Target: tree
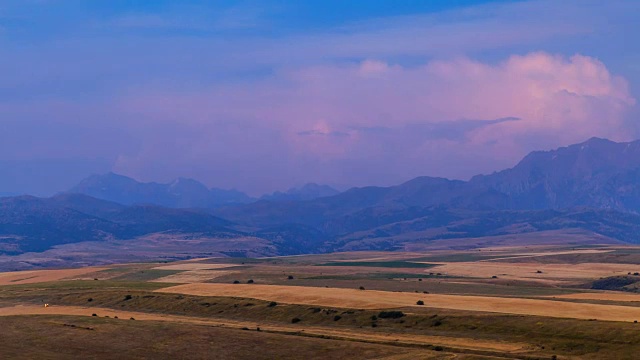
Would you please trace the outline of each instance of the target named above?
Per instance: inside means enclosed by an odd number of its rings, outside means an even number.
[[[377,316],[382,319],[388,318],[395,319],[400,318],[405,316],[405,314],[401,311],[381,311]]]
[[[418,300],[416,304],[419,305],[424,305],[424,301],[420,300]]]

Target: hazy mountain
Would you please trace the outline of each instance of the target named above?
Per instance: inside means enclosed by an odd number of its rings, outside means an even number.
[[[281,192],[277,191],[271,194],[265,195],[261,197],[261,200],[276,201],[302,201],[309,200],[336,195],[340,193],[339,191],[327,185],[321,185],[313,183],[309,183],[297,188],[292,188],[285,192]]]
[[[593,138],[585,142],[551,151],[532,152],[513,168],[485,176],[475,176],[468,185],[473,188],[497,192],[503,196],[505,208],[524,209],[562,208],[580,206],[631,211],[640,211],[640,141],[625,143],[618,143],[603,139]]]
[[[204,184],[192,179],[180,178],[168,184],[162,184],[153,182],[149,183],[139,182],[131,178],[113,173],[109,173],[101,175],[93,175],[83,180],[68,192],[82,194],[127,205],[136,204],[152,204],[175,208],[210,208],[230,204],[240,204],[254,201],[249,196],[236,190],[208,189]]]
[[[397,209],[420,207],[445,206],[451,208],[487,211],[518,209],[522,210],[557,209],[585,206],[595,208],[639,212],[640,208],[640,141],[625,143],[617,143],[607,140],[594,138],[582,143],[552,151],[530,153],[514,168],[488,175],[478,175],[468,182],[428,177],[419,177],[399,185],[388,187],[373,187],[353,188],[337,195],[308,201],[275,203],[262,201],[242,206],[228,207],[215,211],[218,216],[259,226],[275,225],[281,223],[298,223],[315,226],[370,208]]]
[[[8,197],[13,196],[17,196],[20,194],[9,192],[0,192],[0,197]]]
[[[126,206],[77,194],[63,194],[49,198],[41,198],[25,196],[0,198],[0,253],[20,253],[28,251],[41,251],[57,245],[87,241],[99,241],[113,239],[131,239],[145,234],[170,231],[184,233],[197,233],[214,234],[226,237],[240,233],[232,228],[232,223],[206,213],[187,209],[173,209],[150,205],[142,205]]]
[[[135,239],[146,234],[175,234],[181,236],[207,236],[225,240],[210,248],[205,241],[198,248],[213,253],[223,245],[225,254],[293,254],[339,250],[387,249],[409,248],[434,241],[519,236],[526,234],[556,234],[568,230],[565,238],[575,243],[583,235],[594,241],[622,241],[640,244],[640,142],[620,143],[594,138],[583,143],[550,151],[531,153],[513,168],[489,175],[475,176],[469,182],[429,177],[419,177],[396,186],[354,188],[328,197],[330,190],[316,184],[274,195],[278,197],[241,205],[230,205],[214,209],[212,205],[246,199],[245,194],[231,192],[217,193],[194,180],[179,179],[170,184],[143,183],[115,174],[90,177],[73,189],[75,193],[65,193],[46,199],[24,196],[0,198],[0,253],[17,254],[27,251],[41,251],[60,244],[115,239]],[[207,211],[174,208],[200,208],[211,207]],[[255,252],[251,247],[255,242],[262,250]],[[173,208],[150,205],[153,201]]]
[[[450,202],[465,193],[465,182],[440,178],[420,177],[399,185],[390,187],[371,187],[353,188],[334,196],[305,201],[291,202],[280,202],[260,201],[249,205],[227,207],[216,210],[213,214],[235,221],[241,222],[255,226],[273,226],[284,223],[295,223],[313,226],[323,226],[327,221],[354,214],[367,208],[381,208],[385,211],[396,210],[402,210],[413,207],[428,207]]]

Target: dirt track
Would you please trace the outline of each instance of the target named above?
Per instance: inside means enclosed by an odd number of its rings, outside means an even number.
[[[207,283],[205,284],[186,284],[156,290],[157,292],[185,294],[203,296],[220,296],[252,298],[286,303],[361,309],[378,309],[416,306],[416,300],[424,300],[425,306],[436,308],[524,315],[544,316],[561,318],[590,319],[631,322],[640,319],[640,307],[565,302],[542,299],[502,298],[498,297],[427,294],[334,288],[330,288],[247,284],[223,284]]]
[[[226,319],[206,319],[194,317],[142,313],[140,312],[122,311],[104,308],[69,306],[54,306],[46,307],[31,305],[16,305],[18,306],[0,308],[0,316],[37,315],[59,315],[90,316],[94,313],[101,317],[108,316],[112,318],[116,316],[123,321],[128,321],[132,317],[137,320],[150,321],[163,321],[233,328],[245,328],[254,329],[258,326],[264,331],[268,331],[284,333],[292,333],[301,332],[311,335],[322,335],[340,339],[379,342],[393,342],[399,344],[441,345],[464,349],[482,350],[508,352],[521,352],[531,348],[530,344],[520,343],[512,343],[500,341],[483,340],[437,336],[394,334],[388,334],[356,331],[299,325],[266,324],[262,323],[230,320]]]

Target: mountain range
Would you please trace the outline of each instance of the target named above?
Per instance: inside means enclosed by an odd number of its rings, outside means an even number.
[[[116,202],[127,205],[138,204],[152,204],[175,208],[207,208],[231,204],[236,204],[252,202],[252,198],[237,190],[209,189],[203,184],[193,179],[179,178],[168,184],[162,184],[153,182],[143,183],[122,175],[111,173],[100,175],[93,175],[83,180],[67,192],[82,194],[105,200]]]
[[[137,181],[132,178],[111,172],[104,174],[97,174],[87,177],[66,192],[91,196],[96,198],[128,205],[139,204],[151,204],[174,208],[215,208],[227,205],[234,205],[251,203],[259,200],[235,189],[229,190],[214,188],[210,189],[197,180],[186,178],[179,178],[168,184],[152,182],[146,183]],[[313,183],[309,183],[300,187],[292,188],[285,192],[277,191],[271,194],[264,195],[259,199],[273,201],[294,201],[307,200],[336,195],[339,191],[328,186]]]
[[[426,244],[460,244],[460,239],[529,239],[550,237],[576,242],[584,241],[640,243],[640,142],[618,143],[594,137],[583,143],[548,151],[532,152],[513,168],[487,175],[478,175],[467,181],[428,177],[419,177],[395,186],[353,188],[341,193],[328,187],[312,184],[255,200],[239,192],[210,189],[194,180],[180,179],[170,184],[143,183],[115,174],[90,177],[69,191],[50,198],[38,198],[27,196],[0,198],[0,254],[11,255],[62,249],[73,244],[119,242],[118,246],[134,248],[139,241],[162,234],[163,238],[199,239],[198,250],[235,256],[293,254],[349,250],[375,250],[415,249]],[[182,246],[191,244],[185,239]]]
[[[291,188],[285,192],[277,191],[271,194],[264,195],[259,199],[270,201],[300,201],[311,200],[324,197],[334,196],[341,192],[327,185],[322,185],[314,183],[308,183],[300,187]]]

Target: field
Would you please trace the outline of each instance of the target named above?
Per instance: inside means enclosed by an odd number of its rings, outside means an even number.
[[[583,247],[554,245],[489,247],[473,250],[440,250],[408,252],[364,252],[268,258],[207,258],[171,263],[137,263],[88,268],[0,273],[0,358],[93,358],[300,359],[553,359],[633,359],[640,349],[640,296],[629,283],[640,282],[637,248],[592,245]],[[627,284],[615,291],[598,289],[603,280],[608,287]],[[614,262],[621,257],[628,262]]]

